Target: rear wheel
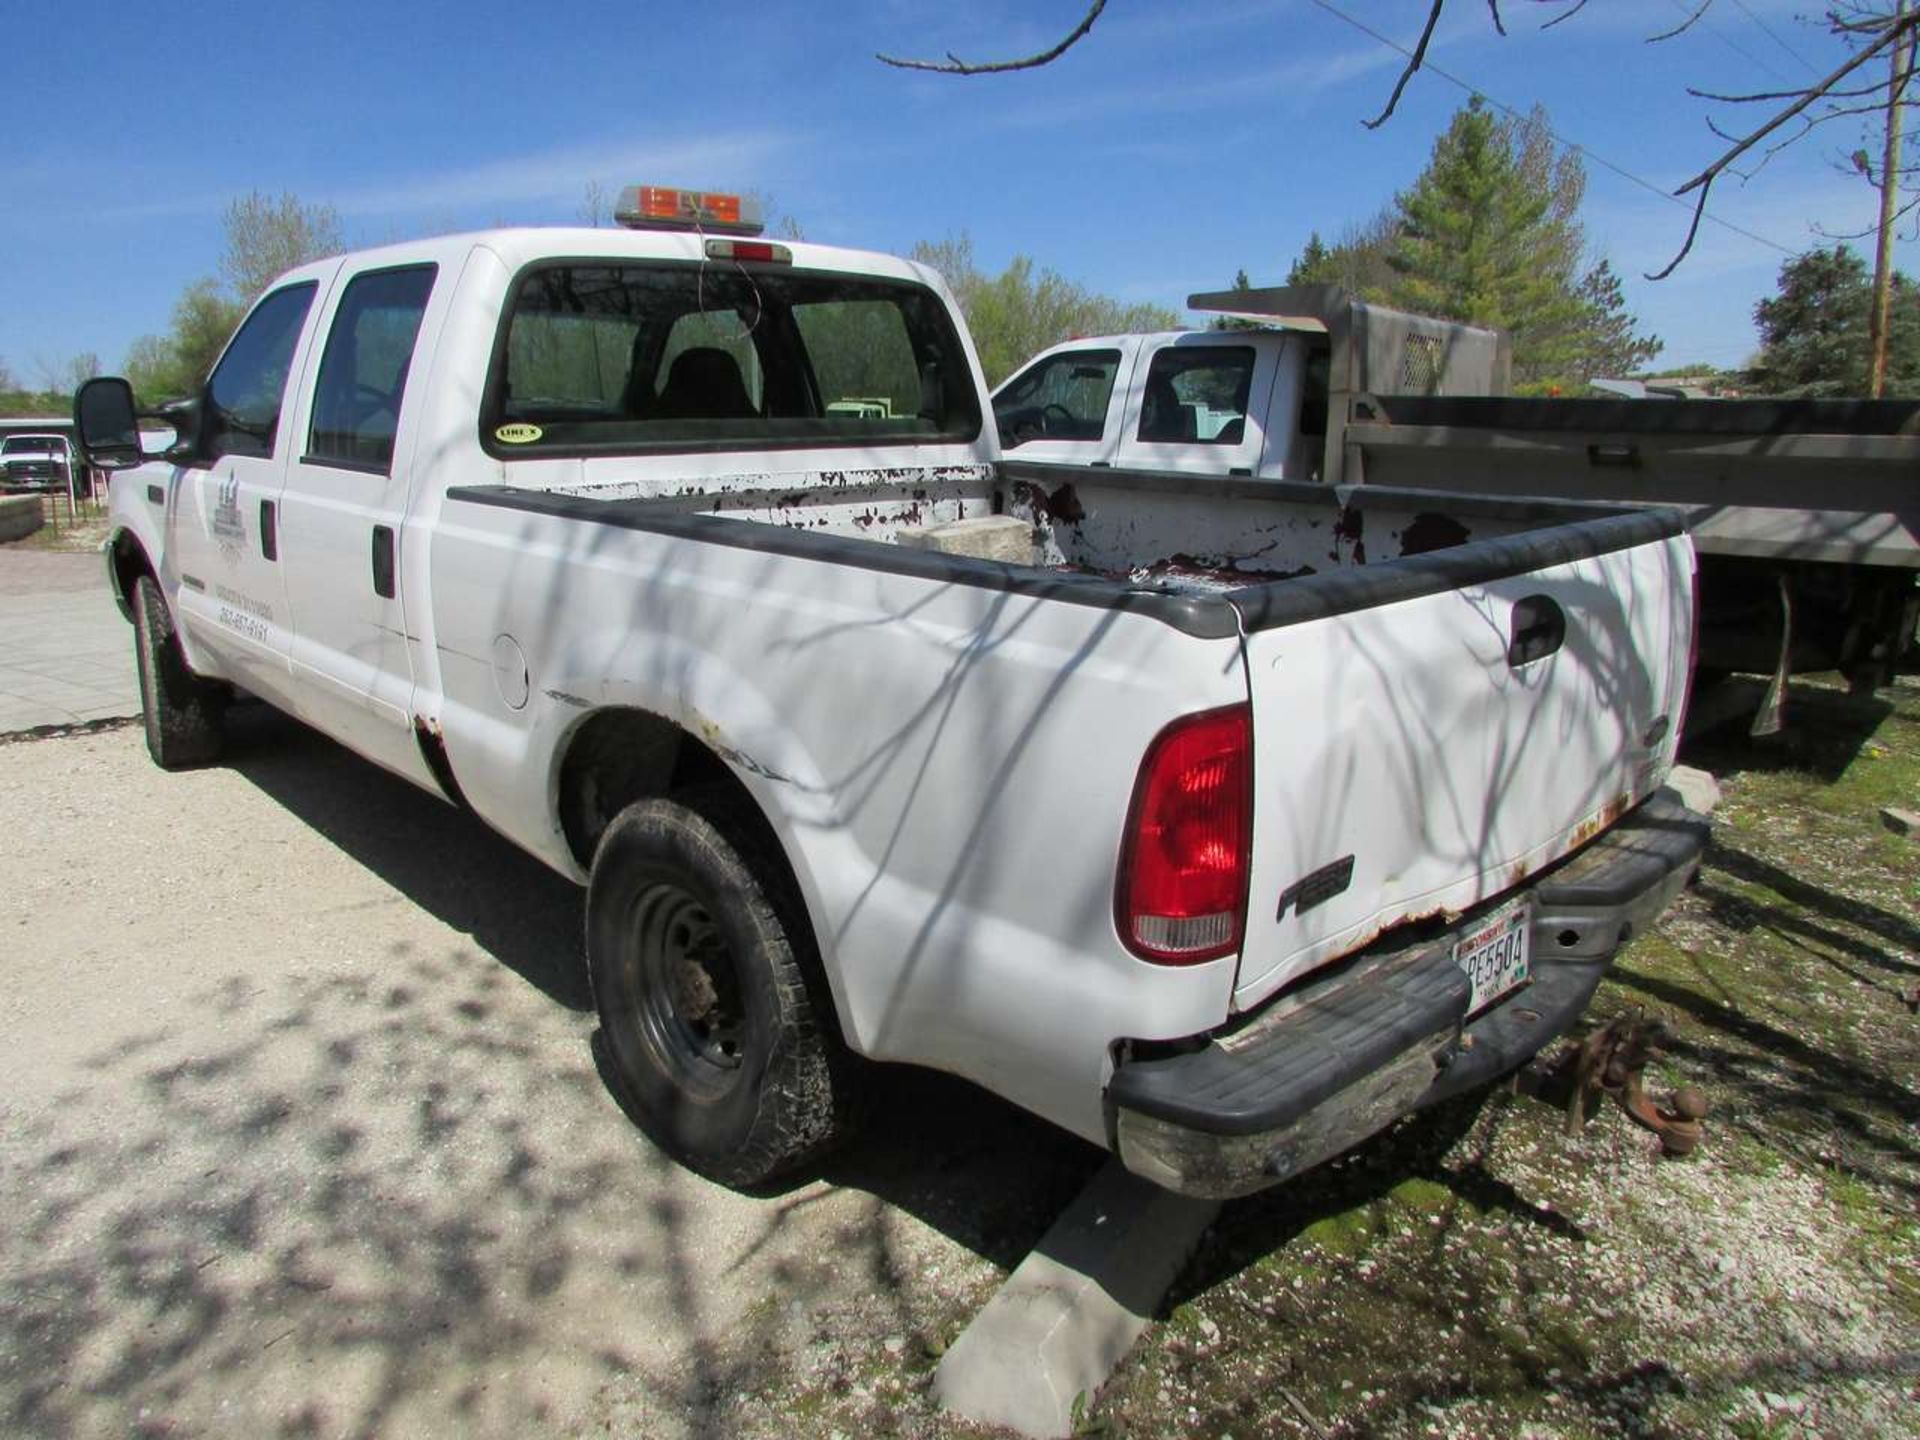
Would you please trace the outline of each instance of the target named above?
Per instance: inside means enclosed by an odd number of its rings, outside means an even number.
[[[730,795],[705,790],[673,800],[649,799],[630,805],[610,824],[595,853],[587,905],[588,959],[610,1077],[651,1139],[688,1166],[731,1185],[750,1185],[800,1165],[832,1145],[844,1131],[851,1091],[850,1058],[839,1039],[798,902],[776,857],[766,853]]]
[[[152,759],[163,768],[174,769],[210,762],[218,757],[223,741],[224,694],[217,686],[194,675],[186,664],[175,635],[172,620],[155,579],[144,574],[136,581],[132,601],[136,656],[146,742]]]

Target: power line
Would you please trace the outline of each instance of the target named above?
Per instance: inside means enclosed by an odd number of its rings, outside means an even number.
[[[1745,60],[1784,82],[1791,83],[1792,78],[1784,73],[1779,67],[1757,55],[1723,31],[1708,12],[1710,2],[1693,8],[1684,0],[1669,0],[1676,9],[1689,16],[1687,25],[1679,28],[1684,29],[1700,20],[1704,29],[1722,44]]]
[[[1548,126],[1546,132],[1555,143],[1582,156],[1589,161],[1690,214],[1693,204],[1575,141],[1569,140]],[[1420,66],[1472,96],[1478,96],[1512,119],[1523,122],[1528,118],[1518,109],[1443,68],[1429,58]],[[1412,53],[1399,43],[1339,8],[1329,0],[1311,0],[1314,5],[1411,61]],[[1707,211],[1702,218],[1707,222],[1788,256],[1798,254],[1794,249]]]
[[[1770,26],[1766,20],[1750,8],[1745,0],[1733,0],[1731,2],[1783,50],[1793,57],[1808,72],[1817,76],[1819,72],[1802,51],[1789,44]]]

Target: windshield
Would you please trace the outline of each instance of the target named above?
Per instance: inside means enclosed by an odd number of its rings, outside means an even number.
[[[57,437],[37,436],[16,436],[6,438],[0,445],[0,453],[9,454],[28,452],[43,453],[60,449],[63,443]]]
[[[494,454],[629,452],[660,449],[748,449],[973,439],[981,423],[971,370],[943,303],[918,284],[813,272],[679,263],[614,264],[571,262],[539,266],[521,277],[497,347],[483,419],[483,439]]]

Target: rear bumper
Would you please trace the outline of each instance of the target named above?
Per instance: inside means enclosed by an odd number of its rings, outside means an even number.
[[[1406,1114],[1492,1080],[1522,1064],[1579,1020],[1618,948],[1660,914],[1696,873],[1709,826],[1664,789],[1574,856],[1484,909],[1527,895],[1531,898],[1531,981],[1468,1021],[1469,982],[1451,958],[1455,941],[1476,922],[1473,917],[1417,941],[1379,944],[1281,998],[1242,1026],[1215,1034],[1181,1053],[1134,1059],[1118,1065],[1108,1091],[1117,1151],[1129,1169],[1175,1192],[1214,1197],[1241,1195],[1281,1182],[1342,1151]]]

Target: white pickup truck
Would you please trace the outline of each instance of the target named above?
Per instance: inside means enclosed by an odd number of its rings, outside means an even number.
[[[1702,826],[1665,791],[1687,685],[1693,555],[1677,514],[1460,499],[1474,542],[1430,550],[1435,498],[1110,473],[1043,490],[1003,470],[978,364],[941,278],[895,257],[760,239],[731,198],[651,189],[623,197],[624,230],[508,230],[400,244],[295,269],[257,301],[196,398],[167,412],[179,440],[162,458],[142,455],[126,382],[93,381],[75,403],[91,458],[113,469],[108,566],[134,631],[149,748],[163,767],[211,761],[234,693],[260,696],[481,819],[587,889],[587,961],[613,1081],[662,1147],[716,1178],[746,1184],[804,1162],[842,1131],[865,1057],[951,1070],[1119,1154],[1135,1172],[1188,1193],[1237,1194],[1282,1180],[1409,1112],[1519,1064],[1578,1018],[1620,942],[1663,907],[1698,863]]]
[[[1235,313],[1265,328],[1085,337],[1041,353],[997,389],[992,400],[1007,453],[1024,463],[1100,468],[1114,466],[1265,481],[1280,480],[1675,506],[1684,510],[1700,557],[1699,661],[1704,670],[1775,673],[1782,688],[1790,671],[1839,669],[1861,688],[1885,683],[1913,639],[1920,597],[1920,401],[1526,399],[1508,396],[1509,346],[1498,332],[1386,309],[1328,285],[1194,294],[1191,308]]]

